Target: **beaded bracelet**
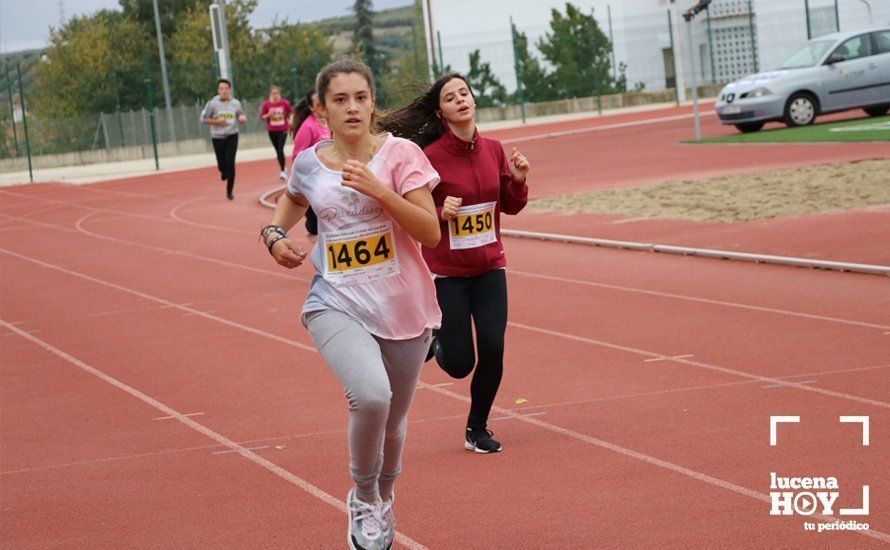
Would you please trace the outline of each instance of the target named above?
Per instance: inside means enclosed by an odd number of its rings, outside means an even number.
[[[267,244],[268,249],[270,254],[272,254],[272,248],[274,244],[280,240],[285,239],[290,239],[289,235],[279,233],[271,239]]]

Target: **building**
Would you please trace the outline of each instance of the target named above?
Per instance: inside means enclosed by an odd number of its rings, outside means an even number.
[[[890,24],[890,0],[713,0],[707,12],[702,12],[692,23],[696,78],[700,82],[724,82],[775,66],[807,40],[808,28],[805,5],[809,4],[809,33],[814,37],[840,29],[845,31]],[[469,54],[477,49],[501,82],[511,91],[516,87],[510,25],[511,17],[519,32],[527,33],[530,46],[549,30],[551,10],[555,8],[564,13],[565,0],[422,0],[425,21],[428,54],[459,71],[467,71]],[[677,71],[681,73],[681,84],[689,85],[693,70],[689,54],[687,28],[681,17],[672,16],[673,28],[669,27],[669,10],[681,14],[693,0],[682,1],[676,8],[667,0],[572,0],[573,4],[589,13],[591,9],[604,32],[613,37],[615,62],[626,64],[629,88],[640,82],[647,90],[673,87],[675,82],[672,40],[678,50],[682,41],[683,58],[676,57]]]

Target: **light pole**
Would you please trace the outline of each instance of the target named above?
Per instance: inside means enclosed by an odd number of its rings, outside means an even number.
[[[159,52],[160,64],[162,76],[162,82],[165,99],[165,104],[167,112],[170,137],[172,141],[176,141],[174,122],[166,65],[161,25],[158,6],[158,0],[152,0],[154,12]]]
[[[712,0],[697,0],[683,15],[687,28],[687,40],[690,52],[691,60],[692,90],[694,111],[695,131],[695,138],[698,142],[702,138],[701,134],[700,111],[699,113],[697,86],[695,64],[695,50],[693,40],[692,27],[692,23],[696,15],[707,8]]]

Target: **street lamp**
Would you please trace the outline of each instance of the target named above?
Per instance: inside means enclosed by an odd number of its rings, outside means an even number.
[[[687,26],[687,36],[691,59],[692,94],[693,98],[695,129],[695,140],[701,140],[701,128],[697,88],[695,55],[692,31],[692,22],[696,15],[707,8],[712,0],[697,0],[684,12],[683,16]]]

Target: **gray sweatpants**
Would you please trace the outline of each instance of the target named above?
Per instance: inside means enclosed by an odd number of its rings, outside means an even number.
[[[356,320],[338,311],[324,310],[310,313],[306,316],[306,325],[313,341],[320,354],[339,380],[345,391],[349,410],[349,429],[350,471],[356,487],[355,494],[361,500],[370,501],[391,496],[396,478],[401,470],[401,457],[407,433],[407,414],[413,398],[423,362],[430,345],[431,330],[427,330],[419,336],[408,340],[387,340],[372,335]]]

